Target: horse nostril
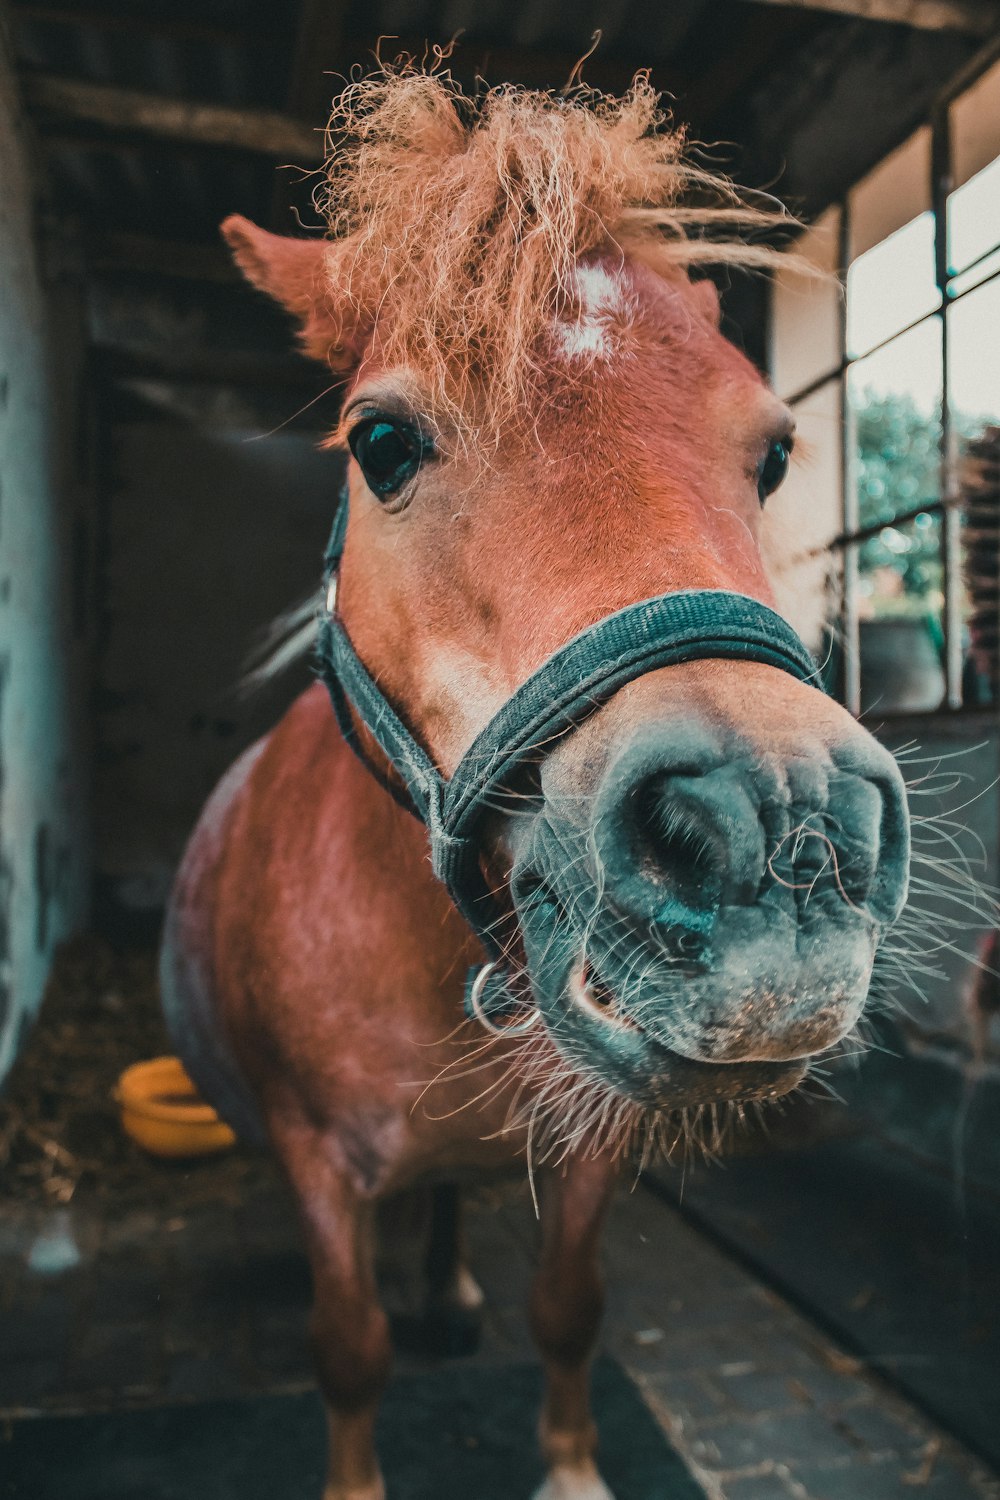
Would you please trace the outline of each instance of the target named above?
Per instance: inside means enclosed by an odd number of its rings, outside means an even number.
[[[853,850],[853,863],[860,876],[856,881],[861,898],[879,922],[889,925],[898,917],[907,897],[910,857],[910,829],[905,787],[898,768],[885,750],[873,741],[837,747],[833,762],[838,769],[830,784],[830,806],[837,813],[841,845]]]
[[[677,929],[676,947],[688,957],[701,956],[720,895],[725,858],[714,831],[698,813],[692,801],[679,796],[678,777],[662,771],[646,779],[633,792],[630,810],[635,857],[639,872],[649,883],[662,888],[663,902],[652,919],[667,932]]]

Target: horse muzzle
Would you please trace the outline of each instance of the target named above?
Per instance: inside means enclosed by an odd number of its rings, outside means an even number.
[[[833,750],[804,739],[797,753],[773,753],[733,729],[722,731],[688,719],[644,726],[607,758],[592,787],[575,786],[557,752],[543,777],[543,798],[536,817],[516,819],[512,886],[536,1002],[553,1040],[563,1055],[631,1097],[659,1107],[780,1094],[799,1081],[811,1057],[832,1047],[855,1026],[866,1000],[876,947],[905,902],[909,858],[908,823],[902,779],[890,755],[854,725]]]
[[[327,609],[320,626],[318,658],[344,737],[389,790],[427,825],[433,866],[491,959],[467,980],[466,1009],[493,1030],[487,1011],[509,1010],[507,912],[484,877],[482,834],[527,771],[541,776],[542,797],[529,793],[510,823],[511,885],[535,1002],[557,1047],[583,1070],[597,1073],[625,1094],[668,1108],[699,1100],[784,1092],[802,1075],[804,1059],[829,1046],[853,1026],[865,999],[878,937],[904,900],[908,851],[903,785],[889,756],[816,690],[816,663],[786,621],[758,599],[726,590],[695,588],[638,600],[584,628],[543,661],[484,725],[447,780],[355,651],[337,607],[336,581],[349,517],[344,494],[326,556]],[[748,692],[765,677],[793,694],[790,715],[841,716],[843,749],[834,755],[804,734],[794,753],[765,750],[735,730],[712,729],[707,712],[676,712],[693,670],[704,688],[724,664],[740,674],[743,720]],[[670,712],[656,709],[610,752],[606,727],[669,676]],[[357,732],[359,719],[403,785],[386,775]]]

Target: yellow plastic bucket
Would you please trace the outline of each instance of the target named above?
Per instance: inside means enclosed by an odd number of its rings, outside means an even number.
[[[123,1129],[144,1149],[154,1155],[167,1158],[188,1158],[216,1153],[232,1146],[236,1139],[233,1132],[198,1094],[194,1084],[177,1057],[165,1056],[132,1065],[120,1075],[116,1092]]]

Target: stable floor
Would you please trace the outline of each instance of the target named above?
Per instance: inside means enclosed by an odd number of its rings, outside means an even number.
[[[65,1207],[11,1203],[0,1215],[0,1494],[6,1500],[217,1500],[309,1500],[319,1494],[324,1429],[304,1343],[310,1281],[286,1193],[266,1161],[235,1157],[189,1169],[155,1168],[145,1202],[123,1207],[102,1194],[81,1192]],[[961,1500],[1000,1495],[1000,1486],[973,1458],[646,1187],[619,1195],[606,1248],[610,1295],[601,1359],[595,1374],[605,1468],[621,1500],[889,1500]],[[533,1437],[536,1376],[523,1312],[534,1253],[534,1222],[527,1188],[515,1183],[475,1193],[467,1213],[472,1263],[488,1297],[482,1345],[476,1355],[444,1361],[401,1349],[395,1388],[383,1415],[382,1446],[395,1500],[527,1497],[538,1476]],[[389,1295],[404,1306],[406,1288],[397,1280]]]
[[[985,1467],[1000,1451],[1000,1219],[995,1192],[1000,1091],[982,1091],[963,1125],[962,1213],[956,1215],[950,1168],[956,1107],[941,1076],[922,1078],[914,1111],[912,1059],[872,1075],[834,1115],[788,1113],[785,1127],[722,1164],[655,1173],[617,1200],[604,1250],[610,1298],[594,1383],[604,1472],[620,1500],[1000,1500],[1000,1478]],[[121,1067],[167,1049],[156,1001],[152,954],[119,955],[90,940],[63,951],[40,1020],[0,1099],[0,1500],[319,1500],[325,1431],[305,1343],[310,1284],[293,1208],[272,1162],[243,1151],[185,1166],[152,1162],[121,1134],[112,1090]],[[442,1360],[423,1353],[413,1336],[418,1293],[413,1237],[395,1226],[382,1280],[399,1337],[396,1377],[383,1406],[380,1445],[393,1500],[527,1500],[540,1477],[534,1435],[539,1373],[524,1317],[537,1235],[527,1182],[517,1177],[472,1193],[466,1212],[470,1259],[487,1297],[482,1341],[475,1355]],[[928,1134],[928,1100],[937,1101],[940,1128]]]

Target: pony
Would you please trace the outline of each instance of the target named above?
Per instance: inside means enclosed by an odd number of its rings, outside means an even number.
[[[908,880],[908,824],[902,779],[891,757],[830,697],[765,661],[712,658],[645,670],[535,752],[487,807],[475,851],[495,918],[488,932],[469,925],[432,869],[427,834],[371,724],[348,703],[343,732],[318,682],[232,767],[207,804],[178,871],[165,928],[160,975],[166,1016],[189,1073],[241,1136],[271,1143],[297,1198],[314,1279],[311,1337],[330,1430],[327,1500],[383,1500],[372,1425],[390,1364],[390,1336],[373,1273],[376,1204],[407,1186],[528,1162],[542,1239],[529,1316],[546,1372],[539,1435],[547,1474],[536,1500],[610,1500],[596,1463],[588,1368],[602,1309],[599,1238],[616,1179],[627,1164],[682,1137],[701,1115],[757,1107],[794,1089],[815,1059],[853,1031],[864,1008],[875,952],[900,912]],[[697,269],[715,261],[767,267],[778,253],[751,236],[780,218],[692,161],[641,74],[623,98],[491,88],[470,99],[442,71],[403,64],[351,82],[335,104],[322,202],[330,232],[324,238],[281,238],[232,216],[222,230],[245,276],[295,317],[302,347],[345,383],[341,420],[330,444],[350,451],[346,524],[328,603],[385,703],[445,779],[510,696],[577,634],[644,599],[708,589],[770,606],[787,583],[796,536],[767,536],[767,501],[783,480],[793,445],[793,418],[744,355],[721,334],[717,291]],[[500,953],[513,998],[508,1012],[463,1004],[463,976],[485,958],[484,940]],[[453,1236],[436,1272],[438,1306],[471,1309],[477,1294]]]

